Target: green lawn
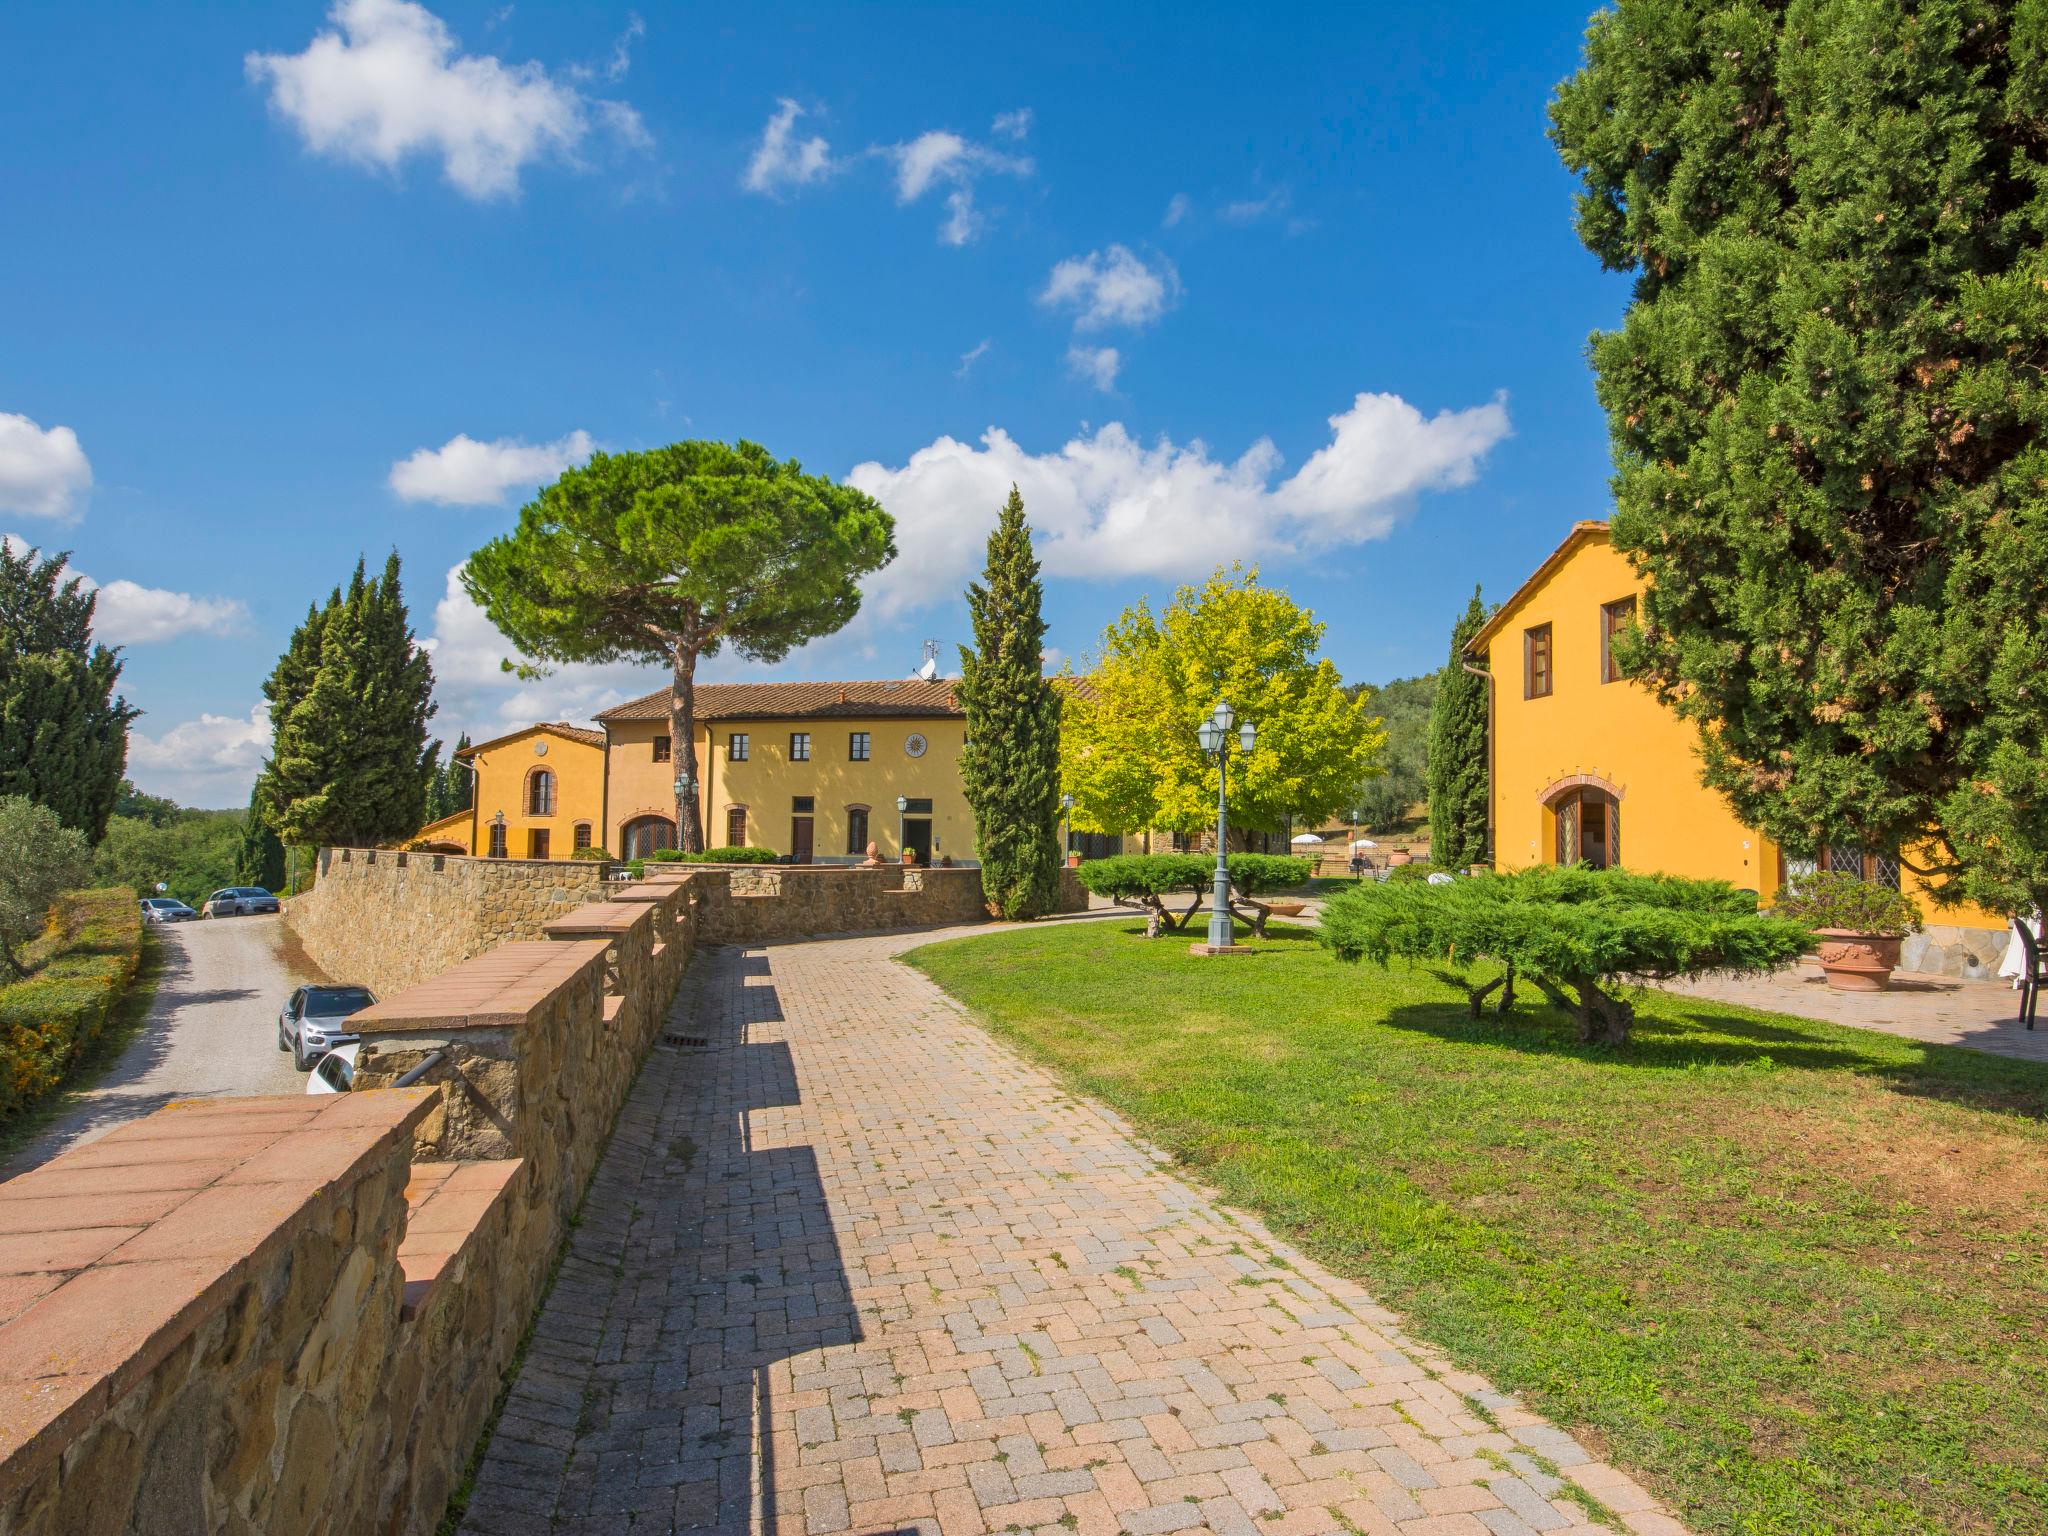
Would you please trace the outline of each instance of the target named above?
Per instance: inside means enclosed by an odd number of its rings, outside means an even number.
[[[1009,1039],[1124,1113],[1233,1202],[1257,1210],[1332,1267],[1364,1280],[1420,1334],[1562,1422],[1646,1480],[1700,1531],[1767,1533],[2043,1532],[2048,1523],[2048,1069],[1811,1022],[1649,993],[1626,1052],[1580,1047],[1549,1010],[1475,1023],[1453,991],[1419,971],[1341,967],[1297,928],[1247,960],[1197,961],[1181,937],[1146,943],[1134,922],[1032,927],[925,947],[907,957]]]

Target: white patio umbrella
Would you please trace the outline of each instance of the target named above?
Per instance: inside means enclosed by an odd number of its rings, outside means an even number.
[[[1310,833],[1296,834],[1291,840],[1291,843],[1296,845],[1311,844],[1320,844],[1325,841],[1321,836]]]
[[[1377,843],[1371,840],[1362,839],[1351,842],[1351,846],[1352,850],[1377,848]]]

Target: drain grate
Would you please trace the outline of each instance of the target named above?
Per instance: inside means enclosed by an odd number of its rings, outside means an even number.
[[[710,1042],[707,1037],[670,1032],[663,1035],[663,1045],[679,1049],[699,1050],[708,1049]]]

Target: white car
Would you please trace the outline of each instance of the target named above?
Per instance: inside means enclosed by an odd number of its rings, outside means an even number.
[[[346,1044],[333,1049],[322,1056],[308,1076],[305,1092],[310,1095],[341,1093],[352,1091],[356,1057],[360,1048],[358,1044]]]

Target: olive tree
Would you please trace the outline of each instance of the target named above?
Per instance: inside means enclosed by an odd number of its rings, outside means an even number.
[[[86,884],[91,870],[91,851],[84,832],[65,826],[55,812],[22,796],[0,796],[0,969],[16,979],[26,972],[20,952],[45,927],[51,906],[60,892]]]

